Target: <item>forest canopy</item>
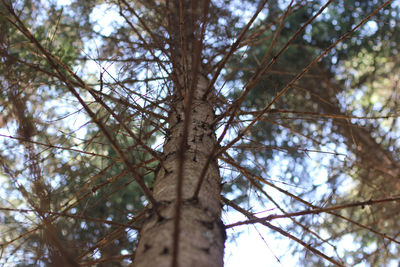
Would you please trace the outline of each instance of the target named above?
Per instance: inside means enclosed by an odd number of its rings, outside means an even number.
[[[400,125],[399,121],[400,77],[400,5],[398,1],[364,0],[234,0],[69,0],[0,0],[0,265],[5,266],[214,266],[234,266],[235,253],[242,251],[264,251],[272,256],[267,266],[396,266],[400,257]],[[241,246],[251,230],[264,244],[263,249]],[[254,266],[265,266],[266,262],[255,262],[246,257]]]

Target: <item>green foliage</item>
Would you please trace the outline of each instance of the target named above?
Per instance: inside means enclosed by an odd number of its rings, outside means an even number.
[[[394,120],[364,120],[356,122],[352,119],[351,130],[344,130],[346,123],[339,120],[313,119],[300,115],[291,115],[280,114],[279,110],[296,111],[300,114],[314,113],[351,114],[358,116],[375,116],[398,113],[397,102],[393,97],[397,88],[392,82],[398,78],[399,7],[394,5],[375,16],[357,32],[345,39],[314,68],[295,84],[287,96],[277,101],[272,107],[278,113],[270,113],[265,121],[260,121],[251,129],[250,138],[265,146],[278,147],[291,147],[296,153],[289,152],[279,158],[277,163],[273,156],[279,154],[278,150],[260,150],[259,155],[266,160],[266,165],[273,166],[282,162],[282,158],[294,159],[298,158],[301,165],[307,165],[308,159],[298,148],[325,150],[331,142],[338,144],[335,134],[341,134],[347,144],[346,150],[356,158],[355,162],[342,163],[338,160],[329,164],[331,173],[326,182],[333,193],[324,197],[330,199],[327,206],[358,198],[364,199],[384,197],[390,194],[397,194],[391,188],[397,183],[386,175],[373,168],[377,159],[365,153],[375,153],[371,150],[362,152],[359,146],[378,145],[397,163],[397,149],[394,139],[398,134],[398,126]],[[332,5],[297,37],[244,100],[245,106],[253,110],[260,110],[267,106],[283,87],[291,81],[295,75],[338,38],[347,32],[376,8],[377,4],[373,1],[340,1]],[[398,249],[393,249],[383,254],[383,248],[387,242],[374,233],[360,232],[359,226],[346,223],[340,218],[334,217],[322,224],[316,224],[306,219],[301,222],[312,226],[319,233],[333,236],[330,240],[339,244],[348,238],[354,239],[354,248],[346,252],[339,250],[339,255],[343,255],[342,260],[355,266],[358,262],[370,262],[371,266],[385,266],[398,257]],[[244,82],[248,80],[259,65],[273,38],[273,32],[266,32],[257,38],[263,42],[256,42],[241,55],[232,59],[229,65],[235,74],[227,77],[234,81],[240,79]],[[367,215],[365,210],[354,209],[343,215],[355,221],[391,236],[397,236],[398,209],[383,209],[373,206]],[[321,7],[317,0],[314,5],[294,9],[292,14],[287,18],[269,57],[273,57],[303,23],[307,21]],[[298,173],[295,168],[287,168],[286,172],[301,179],[290,180],[291,184],[305,185],[311,178],[310,171]],[[303,262],[304,266],[326,266],[322,260],[308,253]],[[316,192],[319,185],[314,185],[312,190],[299,196],[309,199],[321,198]],[[345,190],[343,180],[354,179],[355,185]],[[259,28],[275,18],[270,12],[265,20],[259,22]],[[244,150],[238,160],[245,162],[252,154]],[[239,94],[242,86],[236,86],[231,98],[236,98]],[[371,214],[378,214],[383,224],[376,226],[376,221]],[[321,240],[313,236],[308,243],[315,245]],[[365,134],[371,134],[373,139],[364,140]],[[330,251],[329,243],[320,247]],[[342,173],[338,180],[335,169]],[[280,6],[275,1],[275,11]],[[280,137],[291,142],[279,141]],[[293,201],[291,205],[298,205],[298,201]],[[304,251],[301,246],[298,251]],[[354,161],[349,158],[345,161]]]

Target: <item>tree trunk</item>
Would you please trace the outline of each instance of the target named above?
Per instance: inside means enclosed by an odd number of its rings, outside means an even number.
[[[213,124],[215,117],[212,101],[203,97],[207,90],[208,82],[206,78],[198,73],[201,47],[200,37],[195,35],[199,32],[200,19],[202,12],[202,1],[194,2],[186,1],[173,1],[172,8],[169,19],[170,39],[170,55],[174,62],[173,67],[174,86],[173,99],[169,104],[168,129],[163,148],[163,153],[161,167],[156,177],[153,192],[153,196],[159,204],[158,215],[154,209],[150,210],[148,216],[144,221],[139,234],[139,242],[135,255],[134,266],[139,267],[187,266],[194,267],[223,267],[223,258],[225,235],[225,230],[221,220],[221,206],[220,201],[221,181],[218,165],[215,159],[209,164],[200,191],[196,197],[195,192],[203,170],[207,160],[217,143]],[[181,177],[181,201],[177,200],[179,177]],[[176,225],[177,204],[180,206],[179,226]],[[179,240],[178,247],[174,246],[175,239]],[[185,134],[185,120],[189,123]],[[183,161],[183,173],[179,167]]]
[[[191,118],[188,135],[187,148],[184,155],[184,168],[179,240],[179,252],[178,262],[179,266],[204,267],[223,266],[224,234],[223,226],[220,218],[221,214],[220,195],[220,178],[218,166],[215,160],[209,167],[197,199],[193,199],[195,189],[206,161],[216,142],[216,138],[212,124],[215,116],[211,104],[202,98],[208,83],[204,77],[200,77],[194,95]],[[163,148],[164,162],[156,178],[153,194],[155,199],[160,203],[159,213],[161,217],[157,216],[153,210],[145,221],[140,232],[139,242],[134,261],[134,266],[140,267],[163,266],[171,266],[174,223],[178,174],[178,155],[179,147],[183,133],[184,117],[184,99],[176,96],[174,101],[172,101],[169,122],[168,135]]]

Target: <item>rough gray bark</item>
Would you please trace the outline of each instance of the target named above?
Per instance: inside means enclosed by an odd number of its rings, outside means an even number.
[[[204,77],[199,77],[198,85],[195,91],[192,107],[192,112],[188,135],[187,148],[184,155],[184,167],[180,230],[179,241],[179,256],[178,260],[179,266],[205,266],[212,267],[223,266],[224,232],[221,221],[220,188],[220,175],[216,160],[209,167],[197,199],[193,198],[195,189],[208,156],[216,144],[216,138],[212,124],[215,116],[212,105],[207,99],[202,99],[208,83]],[[134,265],[138,267],[165,266],[171,266],[174,222],[176,199],[176,189],[178,177],[178,151],[183,132],[184,118],[184,99],[176,96],[171,105],[171,111],[169,117],[168,135],[163,148],[164,162],[156,178],[153,194],[155,199],[160,203],[159,212],[161,217],[157,216],[153,210],[143,224],[140,234],[139,244],[135,254]]]
[[[156,209],[150,209],[139,233],[139,244],[135,253],[134,266],[139,267],[187,266],[194,267],[223,267],[223,260],[225,232],[221,219],[221,204],[220,200],[221,182],[218,165],[214,158],[210,165],[206,163],[217,144],[214,126],[215,115],[212,101],[206,95],[208,84],[206,77],[201,74],[200,66],[202,46],[200,25],[204,26],[208,2],[183,0],[167,3],[166,7],[170,12],[167,19],[170,38],[170,54],[173,64],[173,70],[171,75],[174,85],[172,100],[169,105],[168,128],[164,143],[161,167],[155,178],[153,193],[154,198],[159,205]],[[204,178],[199,191],[195,193],[201,178]],[[206,165],[208,167],[204,176],[202,172]],[[179,195],[177,188],[182,188]]]

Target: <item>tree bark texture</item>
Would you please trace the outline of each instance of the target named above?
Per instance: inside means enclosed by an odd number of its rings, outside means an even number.
[[[212,124],[215,116],[212,105],[207,99],[202,99],[208,83],[204,77],[199,77],[193,100],[191,118],[188,134],[187,148],[184,155],[184,168],[179,240],[179,254],[178,263],[180,267],[188,266],[195,267],[205,266],[210,267],[223,266],[224,234],[224,229],[220,218],[221,214],[220,193],[220,176],[217,162],[213,161],[209,167],[197,199],[193,199],[195,189],[206,161],[216,143],[216,138]],[[169,119],[168,135],[163,147],[164,161],[156,178],[153,191],[154,197],[160,204],[159,210],[161,217],[152,212],[145,221],[140,232],[140,238],[133,265],[138,267],[165,266],[171,266],[174,221],[176,200],[176,189],[178,177],[178,154],[180,142],[183,134],[184,116],[184,104],[183,97],[176,97],[171,104]]]
[[[223,259],[225,232],[221,219],[221,204],[220,200],[221,182],[218,165],[215,159],[208,165],[206,173],[202,175],[202,171],[210,155],[217,143],[214,124],[215,116],[212,102],[208,97],[204,97],[208,86],[208,81],[205,76],[200,74],[201,48],[200,26],[206,2],[184,0],[171,2],[166,8],[172,13],[168,16],[170,41],[170,55],[173,60],[173,73],[171,77],[174,83],[173,98],[169,105],[168,128],[163,148],[163,161],[155,180],[153,195],[160,207],[157,207],[158,215],[152,208],[145,220],[139,233],[139,243],[135,254],[134,267],[162,267],[166,266],[183,267],[223,267]],[[201,175],[204,179],[197,196],[195,192]],[[181,188],[179,200],[177,188]],[[179,226],[177,226],[176,217],[179,217]]]

